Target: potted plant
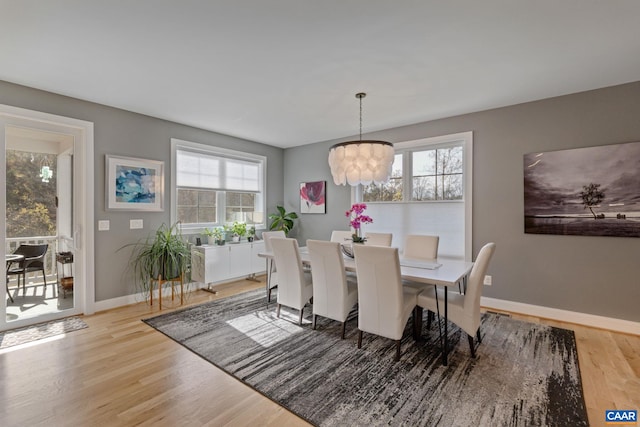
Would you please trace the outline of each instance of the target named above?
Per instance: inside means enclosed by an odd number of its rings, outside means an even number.
[[[216,228],[211,229],[207,228],[205,228],[203,232],[203,234],[207,236],[207,242],[210,246],[211,245],[215,244],[217,239],[216,236]]]
[[[248,229],[247,234],[247,239],[249,242],[253,242],[255,238],[256,230],[255,226],[252,226]]]
[[[352,239],[353,243],[363,243],[367,240],[361,235],[361,225],[368,223],[373,223],[373,220],[370,216],[363,214],[367,207],[365,203],[357,203],[352,205],[351,209],[345,212],[345,216],[350,219],[350,224],[354,231],[352,235]]]
[[[219,226],[217,227],[216,227],[212,230],[213,232],[214,243],[217,245],[224,245],[226,240],[225,241],[226,235],[224,227]]]
[[[242,222],[235,221],[231,226],[231,230],[233,234],[233,241],[235,242],[239,242],[243,236],[245,236],[247,232],[247,228],[246,223]]]
[[[272,222],[270,226],[270,230],[283,230],[287,234],[293,228],[294,224],[293,220],[299,218],[295,212],[286,212],[283,206],[276,206],[278,212],[268,215]]]
[[[186,240],[184,240],[177,224],[168,227],[163,223],[153,234],[142,241],[122,247],[133,247],[130,262],[134,275],[134,280],[143,290],[148,291],[152,279],[170,280],[184,277],[189,271],[191,259],[190,249]]]

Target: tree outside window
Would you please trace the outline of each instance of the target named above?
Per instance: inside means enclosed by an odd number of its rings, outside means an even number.
[[[413,152],[412,157],[413,172],[412,181],[412,200],[417,201],[444,200],[461,200],[463,196],[463,151],[461,145],[452,147]]]
[[[364,186],[363,193],[363,202],[370,202],[395,201],[403,201],[403,158],[402,154],[395,154],[394,159],[391,177],[387,183],[377,185],[375,184]]]
[[[56,192],[57,188],[56,173],[57,156],[53,154],[34,153],[14,150],[6,150],[6,234],[8,238],[21,237],[48,236],[55,236],[57,212],[56,207]]]

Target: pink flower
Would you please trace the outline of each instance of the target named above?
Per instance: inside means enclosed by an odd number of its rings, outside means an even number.
[[[362,224],[373,223],[373,219],[369,216],[363,214],[367,207],[365,203],[357,203],[353,204],[350,210],[346,211],[345,216],[350,218],[350,224],[355,230],[359,230]]]
[[[314,205],[323,205],[325,202],[325,181],[318,181],[316,182],[310,182],[306,183],[301,187],[300,191],[300,195],[302,199],[306,201],[307,206]]]

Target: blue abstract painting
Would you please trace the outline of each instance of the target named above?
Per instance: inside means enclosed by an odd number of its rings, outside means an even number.
[[[115,185],[116,201],[122,203],[147,204],[154,204],[156,201],[156,192],[155,188],[156,176],[156,169],[150,168],[125,166],[117,164],[116,169]]]

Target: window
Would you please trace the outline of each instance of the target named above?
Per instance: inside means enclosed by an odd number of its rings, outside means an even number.
[[[264,190],[266,157],[172,139],[173,160],[172,177],[172,222],[181,221],[183,229],[198,231],[202,228],[228,224],[238,221],[261,228],[264,224]]]
[[[394,143],[395,155],[390,181],[384,184],[354,187],[352,202],[367,202],[367,214],[373,218],[374,222],[366,227],[365,232],[385,232],[393,234],[393,246],[402,248],[406,234],[432,234],[440,236],[439,256],[471,260],[472,216],[472,132],[461,133],[398,143]]]
[[[403,201],[403,154],[395,154],[394,158],[394,162],[392,166],[392,173],[388,182],[380,185],[372,184],[363,188],[363,201],[367,202],[374,201]]]
[[[380,185],[372,184],[364,187],[362,191],[363,202],[409,201],[463,200],[464,163],[462,142],[449,146],[433,147],[422,145],[404,149],[397,149],[392,168],[392,173],[388,182]]]
[[[463,164],[463,152],[461,144],[453,147],[431,149],[412,152],[412,200],[416,201],[439,200],[462,200]]]

